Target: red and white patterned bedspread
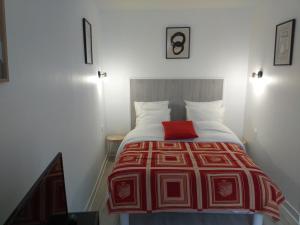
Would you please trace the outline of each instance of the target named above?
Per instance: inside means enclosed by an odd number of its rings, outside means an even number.
[[[268,214],[276,220],[280,220],[279,206],[284,200],[282,193],[266,174],[261,171],[239,145],[227,143],[210,143],[145,141],[126,145],[123,151],[119,156],[114,168],[108,179],[109,198],[108,203],[109,211],[113,213],[134,213],[167,212],[226,211],[257,212]]]

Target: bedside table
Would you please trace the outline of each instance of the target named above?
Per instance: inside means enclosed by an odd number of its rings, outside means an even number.
[[[125,136],[126,135],[107,135],[106,137],[107,153],[109,158],[114,159],[116,155],[118,148],[120,144],[123,140]]]

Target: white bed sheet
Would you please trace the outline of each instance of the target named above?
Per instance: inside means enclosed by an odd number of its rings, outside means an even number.
[[[217,122],[209,121],[202,121],[200,122],[194,122],[194,126],[197,133],[199,137],[194,139],[186,139],[181,141],[200,142],[220,142],[235,143],[241,145],[244,149],[244,146],[237,136],[227,127],[221,123]],[[152,124],[146,126],[138,127],[129,132],[124,139],[118,148],[117,155],[119,155],[122,151],[125,145],[130,143],[144,141],[164,141],[164,132],[162,124]],[[181,140],[176,140],[177,142]]]

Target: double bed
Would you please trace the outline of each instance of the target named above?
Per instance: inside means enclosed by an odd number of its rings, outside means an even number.
[[[117,158],[114,168],[108,179],[109,196],[107,205],[111,213],[120,213],[121,225],[129,225],[129,213],[160,213],[165,212],[188,213],[220,213],[243,214],[253,214],[253,225],[263,225],[263,214],[269,215],[275,220],[280,220],[279,207],[284,200],[284,196],[274,183],[261,170],[251,159],[247,154],[244,146],[234,133],[222,123],[213,121],[193,121],[194,127],[199,138],[184,140],[172,140],[166,141],[164,137],[164,130],[162,124],[150,124],[143,126],[138,126],[129,133],[119,147]],[[169,99],[172,120],[185,120],[185,111],[184,100],[208,102],[222,99],[223,91],[223,80],[131,80],[132,127],[135,126],[134,102],[139,101],[149,102]]]

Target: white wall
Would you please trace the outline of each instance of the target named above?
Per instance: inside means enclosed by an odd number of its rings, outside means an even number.
[[[227,111],[225,118],[226,122],[238,135],[242,136],[244,116],[244,111],[247,77],[251,8],[236,8],[234,9],[211,9],[180,11],[117,11],[101,12],[101,20],[103,24],[103,31],[101,35],[104,45],[101,49],[103,69],[109,73],[104,86],[105,94],[107,127],[109,133],[124,133],[130,130],[129,87],[129,78],[225,78],[224,98]],[[191,58],[179,60],[165,60],[165,30],[167,26],[191,26]]]
[[[4,221],[57,152],[63,151],[67,193],[70,211],[83,210],[94,185],[103,159],[103,134],[101,133],[102,117],[101,85],[97,86],[95,79],[99,63],[99,52],[101,48],[101,43],[95,41],[95,51],[94,55],[95,63],[92,67],[83,63],[83,52],[82,17],[87,17],[93,25],[94,31],[94,40],[99,40],[99,14],[95,0],[7,0],[6,5],[10,82],[0,85],[0,225]]]
[[[249,74],[261,68],[264,70],[264,77],[259,86],[249,83],[248,88],[245,124],[245,136],[249,143],[249,152],[254,159],[273,179],[282,189],[289,202],[300,212],[300,175],[299,177],[300,166],[299,162],[300,156],[299,138],[300,130],[300,120],[299,118],[300,106],[300,28],[299,24],[300,18],[300,0],[263,0],[260,5],[255,15],[256,20],[252,30],[252,39],[249,69]],[[275,25],[293,18],[296,18],[298,23],[296,29],[294,55],[294,62],[292,66],[284,66],[274,67],[273,63],[275,36]]]

